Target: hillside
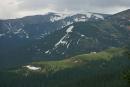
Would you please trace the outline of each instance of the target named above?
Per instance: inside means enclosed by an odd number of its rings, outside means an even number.
[[[111,48],[109,49],[101,52],[95,53],[97,52],[88,53],[90,54],[85,54],[69,58],[69,59],[62,60],[56,61],[46,61],[34,62],[23,66],[19,66],[15,68],[7,70],[0,72],[0,87],[53,87],[67,87],[65,86],[72,87],[117,87],[129,87],[126,80],[124,79],[123,78],[123,74],[130,66],[130,62],[128,58],[124,56],[125,49],[119,48]]]
[[[40,55],[45,55],[41,52],[41,48],[39,49],[37,45],[34,44],[40,42],[44,44],[43,42],[45,42],[44,38],[46,37],[50,37],[53,32],[58,31],[65,28],[65,27],[70,25],[74,23],[90,21],[102,20],[108,15],[95,13],[76,14],[71,14],[55,13],[51,13],[53,12],[49,13],[44,15],[41,15],[27,16],[25,17],[16,19],[0,20],[0,50],[0,69],[7,68],[13,66],[22,64],[38,60],[43,60],[43,56]],[[52,41],[51,43],[49,39],[47,42],[47,44],[51,45]],[[45,58],[47,59],[51,56],[47,56]]]
[[[121,24],[115,24],[115,22],[112,22],[108,20],[103,20],[105,21],[99,21],[83,22],[75,23],[70,25],[66,27],[61,30],[56,31],[50,35],[39,41],[33,43],[31,49],[32,47],[33,52],[37,53],[39,55],[37,56],[43,55],[48,58],[52,57],[52,59],[55,58],[64,58],[81,54],[86,53],[94,52],[98,52],[108,48],[111,47],[121,47],[128,43],[128,42],[130,38],[130,32],[126,27],[122,28],[119,25]],[[37,46],[37,49],[40,49],[40,51],[35,50],[34,46]],[[69,30],[70,28],[70,32],[66,32]]]
[[[2,69],[17,66],[15,65],[20,65],[31,62],[42,60],[40,61],[47,60],[56,60],[69,58],[77,55],[94,52],[99,52],[112,47],[121,47],[127,44],[130,38],[130,29],[129,14],[130,10],[128,10],[112,15],[108,15],[96,13],[74,14],[67,15],[65,14],[53,13],[49,13],[45,15],[41,15],[29,16],[18,19],[1,20],[0,23],[0,61],[0,69]]]

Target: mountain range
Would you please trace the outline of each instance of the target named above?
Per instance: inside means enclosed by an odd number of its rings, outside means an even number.
[[[122,47],[123,46],[129,41],[130,37],[130,23],[129,14],[130,10],[127,10],[113,15],[94,13],[76,14],[72,14],[50,13],[43,15],[41,15],[29,16],[17,19],[1,20],[0,21],[0,58],[1,60],[0,65],[1,67],[5,67],[14,65],[21,64],[33,61],[46,60],[56,60],[63,59],[77,55],[86,53],[97,52],[110,48]]]
[[[90,12],[81,14],[71,14],[53,13],[51,12],[47,14],[43,15],[28,16],[23,18],[15,19],[0,20],[0,87],[130,87],[130,45],[129,47],[130,41],[130,9],[111,15],[107,14],[93,13]]]

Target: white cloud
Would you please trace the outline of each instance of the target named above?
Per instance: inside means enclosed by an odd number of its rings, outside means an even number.
[[[21,17],[29,15],[40,15],[50,12],[54,12],[54,11],[48,8],[44,8],[46,9],[33,10],[35,11],[32,10],[28,11],[30,10],[26,10],[17,12],[18,17]]]
[[[54,11],[63,12],[91,12],[108,13],[114,13],[130,8],[130,0],[0,0],[0,19],[13,18],[22,17],[28,15],[44,14],[48,12],[56,12]]]
[[[15,16],[15,11],[16,13],[18,9],[17,8],[18,4],[17,6],[18,2],[15,0],[0,0],[1,4],[0,2],[0,18],[9,18]]]

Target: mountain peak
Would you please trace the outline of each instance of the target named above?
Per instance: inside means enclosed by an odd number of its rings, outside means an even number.
[[[130,13],[130,9],[128,9],[124,11],[129,11]]]
[[[121,18],[126,19],[130,19],[130,9],[128,9],[126,10],[113,15],[114,18],[120,18],[123,19]]]
[[[126,9],[128,10],[125,10],[117,14],[130,14],[130,9]]]

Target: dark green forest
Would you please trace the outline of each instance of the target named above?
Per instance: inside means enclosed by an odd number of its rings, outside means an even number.
[[[24,67],[19,66],[14,68],[10,69],[0,72],[0,87],[87,87],[129,87],[128,81],[129,83],[130,81],[130,73],[128,70],[130,66],[130,59],[123,53],[128,53],[129,52],[127,49],[127,52],[124,49],[120,48],[113,48],[94,54],[96,53],[85,54],[73,57],[65,60],[55,61],[43,61],[31,63],[30,65],[41,67],[41,70],[35,71],[30,70]],[[77,61],[79,62],[74,62]]]
[[[125,72],[124,77],[128,82],[130,86],[130,69],[129,67],[128,71]],[[126,54],[130,60],[130,46],[127,46]]]

